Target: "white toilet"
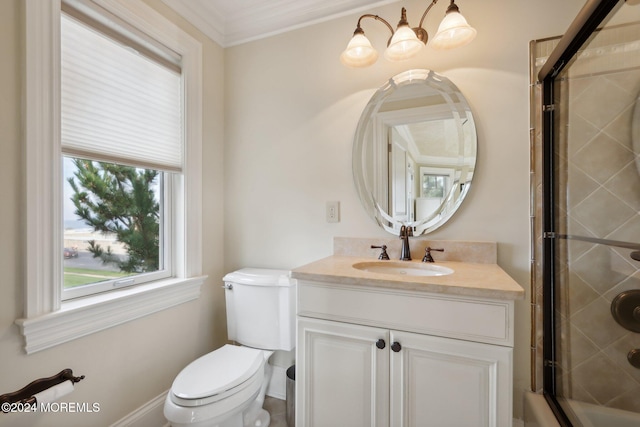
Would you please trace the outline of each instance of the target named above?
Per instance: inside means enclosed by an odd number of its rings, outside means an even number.
[[[207,427],[268,427],[270,419],[269,415],[262,407],[272,371],[268,361],[274,350],[291,351],[295,346],[295,307],[296,295],[295,280],[290,278],[288,271],[267,269],[245,268],[226,275],[223,279],[224,283],[227,314],[228,338],[242,345],[226,345],[192,362],[180,372],[174,381],[165,401],[164,414],[172,426]]]

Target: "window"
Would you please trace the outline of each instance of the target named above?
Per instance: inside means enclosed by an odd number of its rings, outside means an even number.
[[[65,300],[140,284],[171,276],[171,263],[170,228],[166,226],[171,222],[169,208],[172,192],[164,182],[172,180],[170,174],[158,170],[138,168],[125,165],[63,156],[63,264],[62,299]]]
[[[171,172],[182,172],[182,115],[180,58],[175,58],[167,67],[150,55],[139,54],[138,44],[115,31],[118,41],[91,25],[92,19],[80,11],[64,6],[61,21],[61,149],[63,157],[63,264],[62,296],[63,300],[145,283],[172,275],[171,254],[171,227],[160,227],[172,223],[169,207],[172,197]]]
[[[16,320],[26,339],[26,352],[31,353],[198,297],[205,277],[201,276],[201,86],[201,45],[140,0],[65,1],[62,6],[54,1],[26,0],[26,201],[27,245],[24,319]],[[92,261],[89,269],[70,265],[81,258]],[[87,236],[71,223],[85,228]]]

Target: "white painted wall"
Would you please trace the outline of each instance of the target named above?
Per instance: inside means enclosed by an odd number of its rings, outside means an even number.
[[[472,107],[478,130],[478,161],[473,186],[465,202],[449,223],[431,235],[436,239],[498,241],[498,263],[529,292],[529,79],[528,44],[530,40],[561,35],[584,4],[583,0],[555,1],[459,0],[458,5],[471,24],[479,31],[472,45],[453,51],[438,51],[428,48],[416,60],[392,65],[381,58],[371,68],[354,70],[343,67],[338,58],[354,30],[358,15],[353,15],[225,50],[225,266],[227,270],[245,266],[292,268],[331,255],[333,236],[364,237],[385,236],[361,207],[352,179],[351,164],[352,138],[362,110],[377,88],[388,78],[409,68],[428,68],[447,76],[462,90]],[[522,419],[522,391],[529,388],[529,298],[516,305],[515,393],[514,416]],[[369,11],[397,23],[401,5],[407,8],[409,21],[415,24],[427,4],[423,1],[405,1]],[[362,27],[380,53],[388,35],[383,24],[367,19]],[[341,223],[331,225],[325,221],[325,202],[340,200]],[[425,22],[432,36],[446,7],[438,3]]]

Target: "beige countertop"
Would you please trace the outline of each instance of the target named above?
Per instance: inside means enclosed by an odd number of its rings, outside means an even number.
[[[524,299],[525,295],[524,289],[495,263],[475,263],[452,261],[442,261],[432,264],[437,266],[447,267],[455,271],[451,274],[439,276],[414,276],[363,271],[352,266],[362,262],[392,263],[396,264],[401,261],[380,261],[370,258],[351,256],[334,255],[291,270],[291,276],[296,279],[320,282],[333,282],[348,285],[354,285],[455,295],[508,300]],[[420,260],[400,262],[409,264],[413,263],[422,264]]]

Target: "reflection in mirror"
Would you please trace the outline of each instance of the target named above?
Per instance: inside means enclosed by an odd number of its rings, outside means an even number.
[[[354,141],[353,156],[353,171],[357,190],[366,210],[385,230],[397,235],[402,225],[414,227],[414,235],[425,234],[438,228],[450,218],[460,205],[469,190],[476,162],[477,139],[475,125],[469,105],[455,85],[446,78],[428,70],[410,70],[392,78],[376,92],[367,105],[358,124]]]

